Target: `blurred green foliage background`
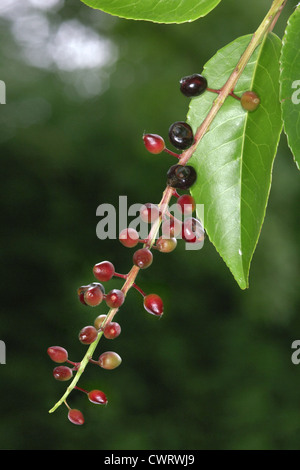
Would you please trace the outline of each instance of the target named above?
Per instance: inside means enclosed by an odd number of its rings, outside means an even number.
[[[48,346],[61,345],[67,349],[71,360],[80,361],[86,349],[77,339],[79,330],[106,309],[87,309],[77,301],[76,287],[93,281],[92,266],[108,258],[119,272],[127,272],[132,264],[132,250],[124,249],[117,240],[99,240],[96,235],[96,208],[103,203],[118,204],[120,194],[128,196],[128,204],[159,201],[164,188],[166,171],[174,161],[169,155],[151,156],[143,147],[142,132],[159,133],[167,140],[168,127],[173,121],[185,119],[189,101],[179,93],[179,81],[182,76],[201,71],[204,63],[220,48],[237,37],[254,31],[268,10],[271,0],[252,0],[251,5],[235,0],[225,0],[208,16],[190,24],[164,26],[150,23],[121,20],[88,8],[78,0],[0,0],[0,77],[7,85],[7,104],[0,107],[1,311],[0,339],[6,342],[7,364],[0,366],[1,393],[0,449],[103,449],[107,450],[144,449],[299,449],[300,415],[300,367],[291,362],[291,343],[300,336],[299,251],[299,175],[283,135],[275,162],[272,188],[265,221],[250,273],[250,289],[241,291],[208,239],[201,251],[186,251],[180,242],[176,251],[169,255],[157,253],[152,267],[141,273],[137,283],[147,292],[155,292],[164,298],[165,314],[160,321],[143,310],[141,295],[131,290],[117,317],[123,332],[114,342],[102,340],[97,351],[112,349],[122,355],[122,365],[114,371],[105,371],[90,365],[78,384],[87,389],[100,388],[108,395],[109,404],[106,408],[94,406],[77,390],[69,397],[69,404],[82,410],[87,421],[83,427],[74,426],[67,419],[66,407],[62,406],[52,415],[48,411],[65,390],[66,383],[56,382],[52,376],[53,363],[46,354]],[[286,21],[298,2],[290,1],[274,30],[281,38]],[[121,280],[115,279],[106,288],[122,286]]]

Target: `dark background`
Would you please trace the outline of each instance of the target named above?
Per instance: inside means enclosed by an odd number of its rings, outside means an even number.
[[[300,415],[300,367],[291,362],[291,343],[300,337],[299,252],[299,175],[283,135],[274,167],[273,182],[266,218],[251,268],[249,290],[241,291],[216,251],[207,238],[202,251],[186,251],[181,243],[173,254],[156,254],[154,263],[138,277],[138,283],[147,293],[156,292],[164,299],[165,313],[161,321],[143,310],[141,295],[131,290],[116,320],[122,325],[122,335],[113,342],[101,340],[97,351],[113,349],[123,358],[122,366],[112,372],[90,365],[78,384],[87,389],[100,388],[110,398],[108,407],[92,405],[79,391],[71,393],[69,404],[82,410],[86,419],[85,426],[74,426],[67,419],[67,409],[63,404],[53,415],[47,412],[61,396],[67,385],[52,379],[53,364],[45,352],[50,345],[62,345],[68,350],[70,359],[80,361],[86,349],[77,339],[79,330],[106,309],[87,309],[77,301],[76,287],[93,281],[92,266],[108,258],[120,273],[131,268],[133,251],[122,247],[117,240],[99,240],[96,235],[96,208],[103,203],[118,205],[119,195],[127,195],[129,203],[159,202],[165,183],[165,173],[174,160],[168,155],[153,156],[146,152],[142,139],[143,131],[161,134],[167,140],[168,125],[177,120],[185,120],[189,101],[179,93],[178,84],[181,77],[201,70],[205,62],[220,48],[241,35],[253,33],[266,13],[272,1],[252,0],[251,5],[235,0],[225,0],[206,17],[190,24],[162,25],[118,19],[91,9],[78,1],[32,0],[25,2],[0,0],[0,77],[7,85],[7,104],[0,107],[1,306],[0,339],[6,342],[7,364],[0,366],[1,393],[0,444],[1,449],[103,449],[107,450],[164,449],[299,449]],[[298,2],[291,1],[274,30],[281,38],[287,18]],[[117,278],[107,286],[121,287],[122,283]]]

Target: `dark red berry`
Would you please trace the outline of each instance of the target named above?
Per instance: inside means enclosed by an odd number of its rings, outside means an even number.
[[[126,247],[130,247],[129,248],[133,247],[137,245],[139,241],[139,235],[137,231],[135,229],[131,228],[127,228],[127,229],[122,230],[119,235],[119,239],[122,244]]]
[[[153,256],[151,252],[148,248],[143,248],[136,251],[133,256],[133,263],[141,269],[145,269],[149,267],[152,263],[153,259]]]
[[[93,326],[86,326],[80,331],[79,335],[79,339],[82,344],[90,344],[94,342],[97,337],[98,334],[96,328]]]
[[[167,185],[179,189],[189,189],[195,182],[197,178],[197,174],[195,170],[192,166],[176,164],[170,167],[167,173]]]
[[[203,242],[205,235],[204,229],[201,223],[198,219],[190,217],[186,219],[183,223],[182,230],[182,239],[190,243],[196,243]]]
[[[114,266],[111,262],[107,261],[103,261],[95,265],[93,269],[93,273],[96,278],[100,281],[105,282],[110,280],[113,276],[115,272],[115,270]]]
[[[116,322],[112,322],[105,326],[105,327],[103,331],[105,338],[110,339],[114,339],[120,335],[121,331],[121,326]]]
[[[164,139],[160,136],[156,134],[145,134],[143,137],[144,143],[146,148],[150,153],[154,154],[158,154],[162,152],[165,148],[165,144]]]
[[[192,129],[190,125],[185,122],[177,121],[170,126],[169,131],[169,139],[171,143],[175,148],[179,149],[184,150],[188,148],[192,145],[194,141],[194,137]]]
[[[177,199],[177,204],[181,212],[185,215],[189,215],[193,213],[196,207],[196,203],[194,199],[191,195],[187,194],[184,194]]]
[[[120,307],[123,303],[125,299],[124,293],[121,290],[117,289],[113,289],[107,294],[105,300],[106,300],[106,304],[111,308],[116,308]]]
[[[94,322],[94,325],[97,330],[98,330],[102,327],[101,326],[105,320],[107,316],[104,314],[100,314],[102,315],[97,316]]]
[[[171,252],[175,249],[177,245],[177,241],[176,238],[166,238],[163,236],[161,237],[159,237],[156,243],[156,247],[160,252],[167,253]]]
[[[157,295],[155,294],[150,294],[144,297],[144,307],[146,311],[152,314],[157,316],[161,316],[163,314],[164,308],[162,299]]]
[[[77,409],[70,409],[68,413],[68,418],[70,421],[71,422],[76,425],[83,425],[85,420],[84,421],[84,417],[81,411]]]
[[[184,77],[180,80],[180,90],[185,96],[190,97],[195,97],[200,95],[206,90],[207,86],[207,79],[201,75],[199,74],[192,74],[192,75]]]
[[[147,223],[151,223],[158,219],[160,214],[160,211],[157,205],[150,203],[146,203],[141,207],[140,212],[140,216],[143,221]]]
[[[102,301],[104,297],[104,295],[102,291],[99,286],[95,285],[87,289],[84,293],[84,302],[89,306],[94,307],[99,305]]]
[[[50,357],[54,362],[58,363],[62,363],[67,361],[68,357],[68,352],[63,347],[57,346],[52,346],[47,349],[47,352]]]
[[[86,306],[87,304],[85,303],[84,296],[85,290],[89,287],[85,286],[82,286],[78,288],[77,291],[78,298],[81,303]]]
[[[97,404],[106,405],[108,402],[106,395],[102,391],[98,390],[93,390],[88,393],[88,398],[92,403]]]
[[[256,110],[258,107],[260,103],[260,99],[256,93],[252,91],[248,91],[244,93],[243,93],[241,97],[241,104],[244,109],[251,112]]]
[[[73,372],[69,367],[65,366],[59,366],[53,369],[53,375],[56,380],[62,381],[66,381],[72,378]]]
[[[116,353],[111,351],[107,351],[109,352],[102,353],[99,358],[98,362],[100,367],[104,369],[110,370],[114,369],[120,365],[122,361],[121,357]]]
[[[181,233],[182,227],[182,222],[179,220],[175,218],[165,220],[162,224],[161,228],[162,230],[162,234],[166,237],[171,238],[176,237]]]

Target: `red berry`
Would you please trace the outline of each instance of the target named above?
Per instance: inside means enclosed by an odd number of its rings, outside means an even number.
[[[102,291],[99,286],[95,286],[88,288],[84,293],[84,302],[89,306],[94,307],[99,305],[102,301],[104,296]]]
[[[109,352],[102,353],[99,358],[98,362],[100,367],[105,369],[110,370],[114,369],[120,365],[122,361],[121,357],[116,353],[111,351],[107,351]]]
[[[171,252],[175,249],[177,245],[177,241],[176,238],[169,238],[159,237],[156,243],[156,247],[160,252],[167,253]]]
[[[111,262],[107,261],[103,261],[95,265],[93,269],[93,273],[96,278],[100,281],[105,282],[110,280],[113,276],[115,272],[115,270],[114,266]]]
[[[120,307],[123,303],[125,299],[125,295],[124,294],[121,290],[115,289],[113,289],[107,294],[105,300],[106,300],[106,304],[111,308],[116,308]]]
[[[165,144],[164,139],[160,136],[156,134],[145,134],[143,137],[144,143],[146,148],[150,153],[154,154],[158,154],[162,152],[165,148]]]
[[[94,325],[97,330],[98,330],[102,327],[101,326],[106,318],[106,315],[104,314],[97,316],[94,322]]]
[[[105,326],[105,327],[103,331],[105,338],[110,339],[114,339],[119,336],[121,332],[121,328],[119,324],[116,322],[112,322]]]
[[[152,223],[159,218],[160,212],[160,211],[157,205],[151,203],[147,203],[141,207],[140,212],[140,216],[143,221],[147,223]]]
[[[58,363],[62,363],[67,361],[68,357],[68,352],[63,347],[57,346],[52,346],[47,349],[47,352],[50,357],[54,362]]]
[[[133,247],[137,245],[139,241],[139,235],[137,231],[135,229],[131,228],[127,228],[127,229],[122,230],[119,235],[119,239],[122,244],[126,247],[130,247],[129,248]]]
[[[196,204],[194,199],[191,195],[187,194],[183,194],[185,195],[181,195],[177,200],[177,205],[178,205],[181,212],[186,215],[189,215],[193,213],[196,207]]]
[[[77,409],[70,409],[68,413],[68,418],[73,424],[78,425],[83,425],[85,420],[84,421],[84,417],[81,411]]]
[[[72,378],[73,372],[69,367],[65,366],[57,366],[53,371],[53,375],[56,380],[62,381],[66,381]]]
[[[86,326],[80,331],[79,335],[79,339],[82,344],[90,344],[94,342],[97,337],[98,333],[95,327],[93,326]]]
[[[144,297],[144,307],[148,313],[150,313],[157,316],[161,316],[163,313],[164,308],[162,299],[157,295],[155,294],[150,294]]]
[[[108,401],[106,396],[103,391],[97,390],[93,390],[88,393],[88,397],[91,402],[95,404],[99,404],[106,405]]]
[[[136,251],[133,256],[133,263],[141,269],[145,269],[149,267],[152,263],[153,259],[153,256],[150,250],[146,248],[143,248]]]
[[[176,237],[181,233],[182,227],[182,222],[179,220],[175,218],[165,220],[162,224],[162,232],[165,237],[171,238]]]
[[[199,74],[194,74],[189,76],[183,77],[180,81],[180,90],[185,96],[189,97],[193,97],[201,95],[206,89],[207,87],[207,79],[201,75]]]
[[[248,91],[244,93],[243,93],[241,97],[241,104],[244,109],[251,112],[256,110],[258,107],[260,103],[260,99],[256,93],[252,91]]]
[[[190,217],[185,220],[183,224],[182,231],[182,239],[186,241],[186,242],[193,243],[203,242],[205,234],[203,227],[201,223],[198,219]]]

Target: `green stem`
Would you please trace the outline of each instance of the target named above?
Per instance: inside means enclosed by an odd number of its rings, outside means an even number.
[[[179,163],[183,165],[190,159],[200,141],[209,128],[214,118],[223,104],[225,100],[233,91],[237,82],[240,77],[252,54],[256,48],[274,26],[287,0],[274,0],[270,9],[266,16],[252,37],[251,41],[242,55],[236,67],[225,84],[221,89],[209,112],[195,134],[195,143],[189,149],[182,153]],[[103,328],[112,321],[119,308],[114,309],[110,309],[95,341],[89,347],[72,381],[61,398],[48,412],[52,414],[62,403],[66,403],[66,399],[77,384],[81,376],[90,360],[103,334]],[[159,206],[161,210],[161,215],[158,220],[154,223],[146,240],[146,245],[151,249],[154,243],[162,220],[167,211],[169,202],[174,193],[174,189],[168,186],[164,192]],[[133,266],[131,270],[128,274],[122,290],[125,295],[134,284],[139,271],[138,266]]]

